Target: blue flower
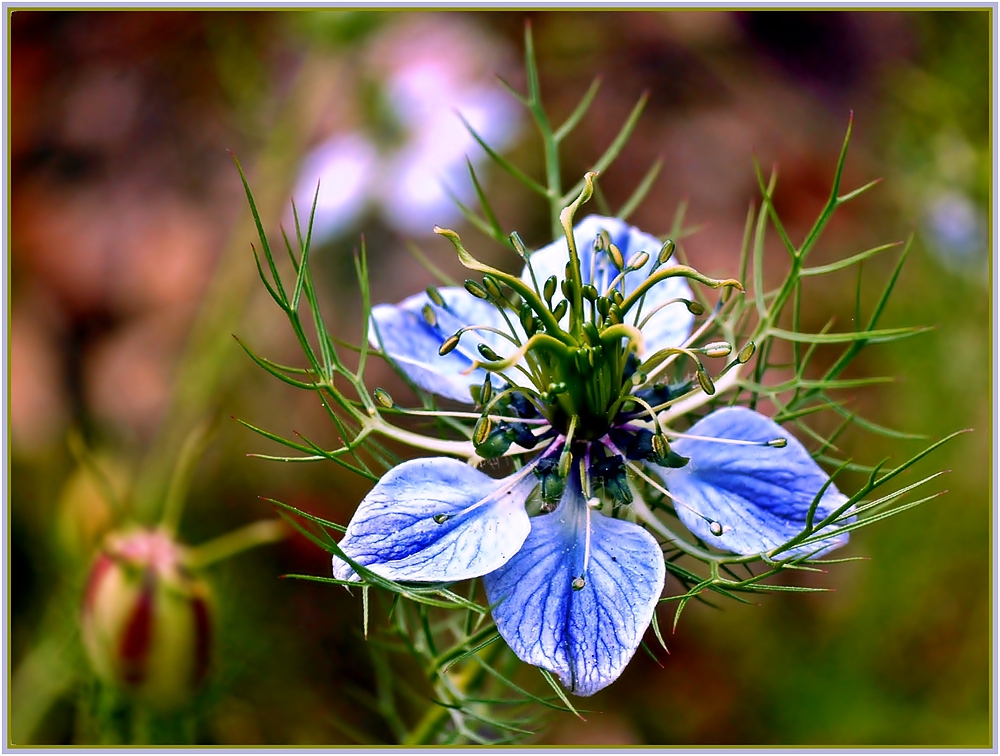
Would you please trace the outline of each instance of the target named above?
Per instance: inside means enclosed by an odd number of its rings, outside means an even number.
[[[704,310],[693,301],[688,278],[717,287],[737,285],[705,278],[689,267],[669,264],[672,248],[618,219],[591,215],[573,228],[572,245],[564,238],[532,254],[521,278],[502,282],[521,293],[522,304],[515,308],[494,278],[416,295],[399,304],[374,307],[372,340],[418,387],[446,398],[481,406],[472,440],[479,457],[510,456],[527,460],[516,472],[498,480],[463,462],[443,457],[415,459],[390,470],[360,504],[339,546],[348,557],[376,574],[395,581],[437,583],[482,577],[498,631],[521,660],[554,672],[573,694],[589,696],[617,679],[636,650],[651,621],[665,583],[665,562],[661,545],[645,526],[662,535],[665,529],[642,498],[660,492],[686,527],[706,544],[739,555],[768,554],[802,531],[817,496],[813,519],[817,523],[847,502],[803,446],[769,418],[741,406],[715,410],[681,433],[660,427],[672,410],[692,408],[715,391],[697,356],[727,354],[729,344],[692,347],[694,314]],[[847,534],[830,533],[781,552],[779,558],[820,555],[847,542]],[[695,360],[699,380],[670,384],[657,379],[677,359]],[[335,556],[332,570],[338,579],[359,580],[357,573]]]

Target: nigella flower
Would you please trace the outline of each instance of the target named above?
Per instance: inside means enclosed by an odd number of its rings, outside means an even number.
[[[359,506],[339,546],[353,562],[394,581],[438,583],[482,577],[499,633],[522,660],[554,672],[573,693],[587,696],[615,681],[631,658],[652,618],[665,583],[663,549],[647,527],[662,536],[665,528],[642,498],[658,493],[670,501],[681,522],[705,544],[739,555],[768,554],[802,531],[811,510],[817,523],[846,502],[802,445],[769,418],[743,407],[719,408],[678,433],[665,426],[678,411],[706,401],[715,388],[700,359],[729,355],[732,345],[718,342],[695,348],[694,316],[705,311],[693,298],[688,280],[718,288],[739,288],[738,281],[716,281],[670,260],[674,248],[616,218],[590,216],[570,231],[573,207],[564,218],[566,237],[530,255],[520,279],[475,262],[452,232],[446,232],[467,266],[485,273],[482,284],[469,280],[464,288],[429,289],[396,305],[379,305],[372,312],[372,340],[419,387],[449,399],[476,404],[481,410],[471,438],[480,457],[508,456],[524,461],[517,471],[499,480],[453,458],[435,457],[404,462],[386,474]],[[776,559],[820,554],[847,542],[847,534],[821,533],[777,554]],[[694,378],[671,385],[663,377],[677,360],[691,361]],[[335,556],[334,576],[347,580],[360,579],[350,565]],[[743,364],[751,355],[744,349],[728,368]]]

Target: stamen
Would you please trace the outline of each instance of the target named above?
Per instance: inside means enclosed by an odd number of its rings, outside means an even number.
[[[489,296],[486,290],[478,283],[471,279],[467,279],[464,284],[465,289],[473,296],[479,299],[486,300]]]
[[[436,328],[438,324],[437,316],[432,306],[428,303],[423,306],[422,310],[422,314],[426,323],[432,328]]]
[[[429,299],[436,305],[447,310],[447,306],[443,298],[437,288],[433,286],[429,286],[425,291]]]
[[[674,438],[684,438],[694,440],[736,445],[742,445],[781,448],[787,446],[787,438],[780,437],[766,441],[754,441],[742,439],[732,439],[716,437],[711,437],[692,434],[674,431],[667,429],[663,433]]]
[[[512,478],[503,492],[504,495],[513,495],[527,485],[534,489],[535,484],[533,480],[526,484],[523,479],[534,470],[538,463],[548,455],[543,453],[522,468]],[[457,512],[449,514],[439,514],[432,517],[436,523],[441,524],[452,518],[464,515],[493,500],[498,491],[492,491],[477,502]]]

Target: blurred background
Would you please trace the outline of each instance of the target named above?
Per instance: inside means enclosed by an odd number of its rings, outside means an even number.
[[[534,741],[549,744],[989,746],[991,737],[991,239],[990,12],[347,12],[14,12],[10,16],[10,373],[9,646],[12,742],[56,744],[118,743],[94,713],[93,686],[76,629],[88,570],[103,535],[130,517],[154,521],[186,433],[208,421],[208,441],[195,460],[179,538],[196,545],[273,514],[263,495],[345,524],[368,484],[331,464],[285,465],[245,456],[277,449],[230,418],[333,445],[336,436],[313,395],[282,384],[255,367],[230,334],[278,362],[302,364],[292,335],[257,280],[249,245],[255,238],[231,150],[245,167],[267,228],[290,227],[289,198],[307,208],[320,178],[313,263],[331,331],[357,340],[360,302],[350,257],[364,232],[371,261],[373,301],[397,301],[434,281],[407,249],[412,242],[443,271],[461,276],[448,244],[430,233],[435,224],[455,227],[482,257],[513,270],[517,262],[465,225],[448,194],[475,206],[465,156],[476,165],[505,230],[518,230],[530,247],[547,243],[547,207],[489,164],[453,113],[457,108],[484,137],[533,176],[544,175],[539,144],[526,115],[493,78],[496,72],[523,90],[523,25],[531,20],[549,115],[559,124],[599,74],[603,82],[590,114],[565,145],[564,184],[575,182],[611,141],[642,91],[651,98],[634,137],[600,186],[616,208],[658,157],[665,168],[632,221],[649,233],[665,234],[680,203],[687,203],[685,253],[705,274],[734,275],[748,203],[759,197],[752,161],[780,165],[775,204],[793,240],[802,239],[825,200],[851,110],[855,131],[843,182],[847,190],[880,176],[884,183],[839,212],[815,255],[829,261],[914,234],[913,249],[881,326],[934,325],[926,335],[863,351],[853,375],[898,375],[895,382],[845,394],[850,406],[877,423],[934,438],[971,427],[917,470],[949,469],[940,499],[855,535],[845,555],[871,558],[833,567],[817,583],[836,589],[829,594],[763,596],[759,606],[689,606],[659,663],[639,652],[619,682],[588,701],[587,722],[556,713]],[[204,573],[214,598],[210,670],[173,741],[212,745],[353,744],[365,736],[390,743],[392,736],[369,707],[376,674],[361,636],[361,601],[334,587],[280,579],[286,573],[328,574],[327,554],[296,535],[215,564]],[[855,270],[811,290],[802,330],[817,331],[834,315],[841,331],[852,322]],[[901,462],[922,448],[921,442],[851,430],[839,442],[843,454],[867,463]],[[864,265],[862,291],[870,302],[891,273],[898,252],[890,251]],[[406,388],[378,364],[372,379],[402,400]]]

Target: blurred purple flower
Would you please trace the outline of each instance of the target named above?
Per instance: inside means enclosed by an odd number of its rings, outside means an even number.
[[[314,226],[314,238],[321,241],[347,230],[365,209],[376,206],[385,222],[403,234],[428,234],[434,224],[452,224],[461,217],[448,191],[467,204],[475,195],[466,164],[466,156],[477,167],[487,155],[464,126],[458,113],[495,149],[502,150],[516,139],[520,129],[520,113],[513,100],[478,74],[484,63],[492,64],[496,57],[495,44],[472,26],[439,19],[432,24],[420,22],[394,30],[378,63],[382,70],[382,84],[391,119],[402,127],[402,140],[389,146],[380,143],[362,131],[334,135],[311,151],[304,160],[293,195],[301,216],[310,207],[318,182],[320,187]]]

